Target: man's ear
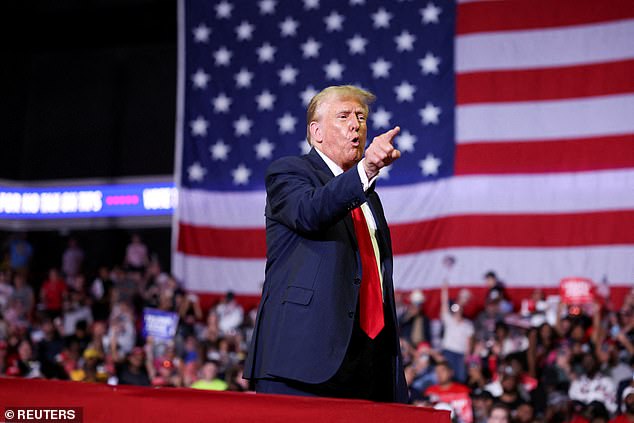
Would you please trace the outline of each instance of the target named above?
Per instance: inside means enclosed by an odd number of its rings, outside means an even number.
[[[314,143],[321,143],[323,140],[323,132],[320,125],[318,121],[312,121],[309,126],[310,131],[311,135],[311,141]]]

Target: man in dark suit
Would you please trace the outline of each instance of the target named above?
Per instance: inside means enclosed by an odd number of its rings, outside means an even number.
[[[400,157],[400,152],[393,147],[393,140],[400,130],[396,127],[374,138],[364,155],[367,132],[368,105],[375,99],[373,94],[353,86],[328,87],[312,99],[307,111],[307,138],[313,148],[307,156],[282,158],[271,164],[266,175],[267,204],[266,209],[267,265],[260,306],[244,373],[246,378],[254,380],[256,392],[365,399],[389,402],[407,402],[407,392],[401,359],[393,292],[391,239],[381,204],[374,190],[374,183],[380,170]]]

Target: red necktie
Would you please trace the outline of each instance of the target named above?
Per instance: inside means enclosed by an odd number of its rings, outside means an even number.
[[[377,336],[384,326],[384,321],[382,299],[381,287],[376,258],[370,235],[368,226],[361,207],[352,210],[352,215],[361,259],[362,269],[362,279],[360,289],[360,325],[363,331],[372,339]]]

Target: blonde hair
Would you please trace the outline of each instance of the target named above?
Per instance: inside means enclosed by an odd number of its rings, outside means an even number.
[[[366,115],[369,113],[369,105],[376,100],[376,96],[370,92],[361,88],[351,85],[342,85],[340,86],[330,86],[324,89],[313,97],[310,102],[307,109],[307,134],[306,138],[309,144],[312,145],[311,139],[310,128],[311,121],[312,122],[320,119],[321,107],[329,98],[347,99],[351,98],[357,101],[363,105],[365,109]]]

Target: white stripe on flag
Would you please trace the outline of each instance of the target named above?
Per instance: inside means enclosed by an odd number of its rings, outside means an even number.
[[[388,222],[392,223],[404,223],[453,215],[482,214],[516,214],[579,213],[595,211],[612,211],[626,209],[634,209],[634,195],[625,196],[621,195],[634,185],[634,170],[600,171],[577,173],[456,177],[431,183],[422,183],[406,187],[378,188]]]
[[[493,270],[512,287],[556,286],[561,278],[570,276],[587,277],[595,281],[601,281],[604,276],[613,284],[626,284],[631,281],[634,270],[634,245],[612,246],[549,248],[461,248],[432,251],[395,257],[394,270],[394,281],[398,289],[407,290],[423,287],[437,286],[447,275],[446,270],[441,264],[444,257],[450,255],[456,257],[456,264],[450,275],[451,283],[459,285],[472,285],[482,281],[483,274],[489,270]]]
[[[471,105],[457,107],[456,132],[457,143],[524,141],[598,136],[634,133],[634,94],[626,94],[586,98],[582,99]]]
[[[634,245],[621,246],[603,246],[576,248],[461,248],[431,251],[415,254],[396,256],[394,260],[394,277],[395,287],[400,290],[437,286],[446,276],[446,271],[440,264],[443,258],[449,255],[456,257],[456,264],[450,275],[451,283],[457,285],[477,285],[486,271],[494,269],[512,287],[555,286],[561,278],[571,276],[587,277],[599,282],[604,276],[613,284],[628,283],[634,270],[634,265],[631,259],[634,255]],[[230,289],[239,294],[259,294],[264,277],[265,259],[223,259],[189,256],[185,259],[181,253],[175,253],[174,261],[188,288],[197,291],[225,292]]]
[[[201,257],[183,254],[175,251],[173,255],[173,272],[184,280],[182,281],[188,290],[211,292],[225,292],[232,289],[236,294],[260,294],[262,284],[264,280],[265,259],[236,259]]]
[[[623,210],[634,209],[634,195],[621,195],[634,187],[634,169],[621,170],[525,175],[467,176],[450,178],[431,183],[422,183],[399,187],[381,187],[381,180],[377,186],[389,223],[404,223],[435,218],[452,215],[477,214],[558,213]],[[265,222],[264,214],[265,196],[263,192],[249,193],[223,193],[181,189],[179,196],[182,223],[223,228],[264,228]],[[241,219],[238,223],[235,217],[239,211]],[[223,203],[223,207],[216,206]]]
[[[184,223],[203,226],[236,228],[264,227],[264,212],[266,195],[265,191],[245,192],[224,192],[196,190],[181,188],[179,192],[179,201],[180,221]]]
[[[459,36],[456,40],[456,72],[460,73],[477,71],[492,70],[532,69],[604,62],[634,58],[634,20],[623,20],[615,22],[550,29],[507,31]]]

